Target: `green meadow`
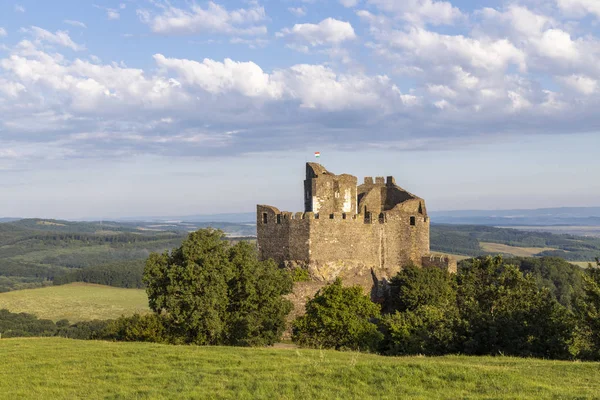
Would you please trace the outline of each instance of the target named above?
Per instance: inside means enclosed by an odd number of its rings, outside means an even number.
[[[215,347],[176,346],[141,343],[122,343],[72,340],[55,338],[31,339],[0,339],[0,397],[10,399],[190,399],[203,398],[226,399],[306,399],[328,398],[345,399],[392,399],[407,398],[430,399],[482,398],[489,399],[587,399],[600,398],[600,363],[589,363],[494,357],[447,356],[434,358],[414,357],[393,358],[359,353],[297,349]]]
[[[0,293],[0,309],[7,309],[12,312],[17,313],[23,312],[33,314],[42,319],[49,319],[54,321],[65,319],[74,322],[98,319],[113,319],[125,315],[149,312],[147,295],[143,289],[126,289],[92,284],[74,283],[65,285]]]

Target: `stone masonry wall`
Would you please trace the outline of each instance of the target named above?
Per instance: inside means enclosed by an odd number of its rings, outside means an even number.
[[[280,264],[291,263],[308,269],[313,279],[321,281],[331,281],[338,276],[348,279],[353,277],[366,282],[372,282],[372,271],[378,279],[389,278],[410,262],[420,266],[422,256],[429,253],[429,221],[427,217],[401,212],[386,212],[366,220],[364,215],[336,213],[328,215],[310,213],[282,213],[274,207],[258,206],[257,219],[257,228],[260,259],[272,258]]]

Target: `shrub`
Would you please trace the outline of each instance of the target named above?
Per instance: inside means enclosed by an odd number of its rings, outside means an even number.
[[[358,286],[348,287],[342,287],[342,281],[338,278],[335,282],[321,289],[306,305],[306,314],[297,318],[294,322],[292,340],[302,346],[322,348],[331,348],[349,350],[366,350],[375,351],[383,335],[378,331],[377,326],[374,322],[380,317],[380,306],[370,301],[369,297],[363,294],[362,288]]]

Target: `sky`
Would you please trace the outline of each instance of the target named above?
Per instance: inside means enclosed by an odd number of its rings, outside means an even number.
[[[400,0],[245,0],[236,1],[148,0],[96,1],[74,0],[0,0],[0,216],[84,219],[252,212],[257,204],[271,204],[288,211],[302,211],[304,164],[321,151],[320,162],[333,172],[365,176],[395,176],[398,185],[426,199],[429,210],[500,209],[600,205],[600,0]]]

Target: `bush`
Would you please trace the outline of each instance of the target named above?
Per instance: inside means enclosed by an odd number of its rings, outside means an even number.
[[[435,355],[456,352],[458,348],[458,334],[461,322],[456,303],[456,294],[455,281],[449,272],[435,267],[425,267],[407,266],[391,280],[389,293],[386,299],[384,308],[388,314],[383,317],[380,323],[380,328],[385,337],[380,350],[385,354],[392,355],[418,354]]]
[[[123,316],[115,320],[108,322],[100,334],[102,339],[120,341],[131,341],[148,342],[165,343],[174,341],[168,334],[164,318],[155,314],[142,315],[136,314],[130,317]]]
[[[451,311],[440,307],[424,305],[412,310],[385,315],[380,322],[380,329],[385,336],[380,349],[382,353],[388,355],[409,355],[413,354],[434,355],[439,355],[457,352],[459,348],[458,339],[458,333],[461,323],[456,308]]]
[[[362,288],[358,286],[348,287],[342,287],[342,281],[338,278],[335,282],[321,289],[306,305],[306,314],[297,318],[294,322],[292,338],[294,342],[302,346],[321,348],[331,348],[349,350],[364,350],[375,351],[383,335],[378,331],[377,326],[374,322],[380,317],[380,306],[370,301],[369,297],[363,294]]]

